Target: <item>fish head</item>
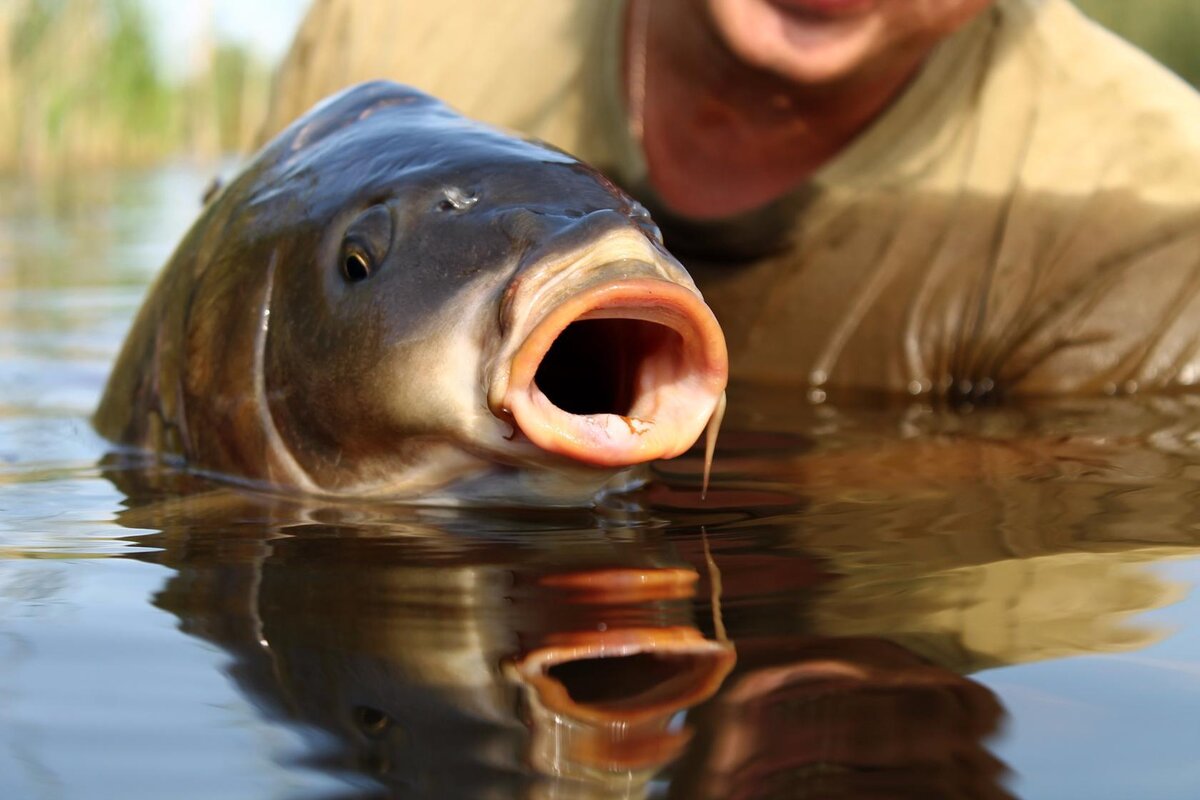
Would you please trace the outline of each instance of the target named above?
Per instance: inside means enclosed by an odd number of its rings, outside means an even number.
[[[593,492],[624,467],[681,454],[698,439],[722,396],[727,374],[726,349],[719,326],[686,271],[666,250],[648,213],[601,174],[559,150],[463,118],[433,98],[393,83],[371,83],[352,88],[317,107],[266,147],[232,195],[241,205],[241,228],[257,239],[272,276],[263,321],[262,381],[270,419],[298,466],[314,485],[325,491],[412,495],[496,470],[554,476],[576,496]]]

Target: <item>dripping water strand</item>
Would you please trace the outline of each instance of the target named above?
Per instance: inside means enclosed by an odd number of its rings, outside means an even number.
[[[727,402],[724,391],[718,400],[707,426],[705,436],[705,455],[701,499],[706,499],[709,484],[714,453],[719,431],[726,409]]]

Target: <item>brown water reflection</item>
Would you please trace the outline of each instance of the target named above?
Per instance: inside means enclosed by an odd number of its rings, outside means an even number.
[[[177,571],[154,601],[179,618],[184,631],[218,644],[232,655],[231,675],[267,714],[332,731],[339,743],[322,766],[357,770],[381,784],[383,793],[425,797],[527,796],[532,797],[782,797],[804,792],[843,797],[1008,797],[999,784],[1004,770],[983,742],[999,725],[1003,712],[989,690],[880,637],[831,637],[815,629],[813,612],[837,581],[828,562],[795,545],[793,526],[762,523],[736,536],[662,518],[667,501],[692,495],[655,485],[637,506],[627,497],[604,516],[422,511],[383,506],[322,506],[204,487],[174,476],[115,471],[109,474],[132,498],[120,524],[162,532],[137,536],[137,543],[162,550],[141,556]],[[739,520],[746,517],[717,509],[709,521]],[[746,495],[726,490],[745,512]]]
[[[1000,782],[1005,768],[983,745],[984,738],[995,732],[1004,713],[993,694],[981,685],[928,662],[893,643],[875,638],[771,637],[739,641],[739,668],[722,693],[692,719],[700,734],[672,789],[671,796],[683,798],[766,798],[803,796],[849,798],[1011,798]]]
[[[429,518],[394,509],[298,506],[219,491],[129,510],[121,522],[163,529],[141,541],[166,547],[153,557],[179,571],[155,601],[179,617],[185,630],[220,644],[235,657],[233,675],[270,713],[318,725],[336,734],[343,744],[332,762],[364,771],[391,789],[426,797],[541,795],[540,782],[552,779],[587,793],[645,784],[686,745],[690,733],[671,724],[674,715],[712,696],[735,660],[732,647],[702,634],[692,608],[697,574],[664,537],[646,537],[624,528],[597,530],[582,516],[540,521]],[[242,521],[244,535],[229,537],[229,519]],[[489,527],[490,537],[468,530]]]

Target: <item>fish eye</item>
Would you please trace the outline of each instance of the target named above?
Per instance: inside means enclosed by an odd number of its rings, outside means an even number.
[[[373,276],[384,261],[390,251],[393,228],[392,218],[388,208],[383,205],[374,205],[360,213],[346,228],[338,255],[337,268],[346,283],[357,283]]]
[[[384,711],[368,706],[357,706],[354,710],[355,721],[363,732],[372,737],[377,737],[385,733],[391,724],[391,719]]]
[[[342,277],[348,282],[359,282],[371,276],[372,266],[367,255],[358,249],[352,249],[344,254],[341,264]]]

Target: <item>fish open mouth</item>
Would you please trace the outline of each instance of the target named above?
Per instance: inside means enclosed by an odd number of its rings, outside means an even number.
[[[598,467],[620,467],[681,454],[702,434],[724,391],[728,369],[725,341],[714,315],[694,291],[684,286],[658,279],[638,278],[603,283],[566,300],[547,313],[522,343],[512,361],[504,404],[519,430],[540,448]]]

